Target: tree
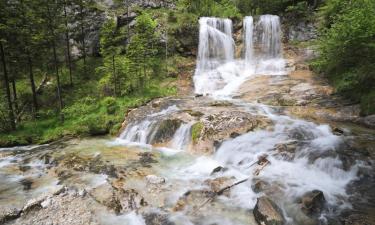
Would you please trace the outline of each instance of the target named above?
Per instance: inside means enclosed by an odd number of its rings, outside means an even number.
[[[119,95],[118,94],[119,80],[117,75],[124,71],[118,71],[116,64],[117,64],[116,59],[121,53],[124,49],[125,35],[125,28],[118,28],[115,20],[113,17],[108,19],[103,25],[100,31],[100,44],[101,46],[100,51],[104,58],[104,68],[101,70],[109,71],[108,65],[112,65],[110,67],[114,90],[113,91],[115,96]]]

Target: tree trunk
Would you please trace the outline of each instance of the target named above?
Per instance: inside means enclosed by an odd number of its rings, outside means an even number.
[[[59,104],[59,108],[60,118],[63,123],[64,120],[64,116],[62,111],[63,107],[63,103],[61,93],[60,76],[59,78],[58,64],[57,60],[56,47],[55,42],[54,40],[52,44],[53,50],[54,64],[56,76],[57,84],[57,95]]]
[[[27,51],[28,64],[29,68],[29,77],[31,86],[33,101],[33,115],[35,118],[35,115],[38,110],[38,106],[37,95],[36,91],[34,78],[33,71],[33,66],[31,56],[29,51]]]
[[[66,1],[64,1],[64,7],[65,25],[66,29],[65,36],[66,40],[67,56],[67,60],[69,71],[70,82],[70,86],[73,86],[72,70],[71,59],[70,47],[69,36],[68,25],[68,21],[66,7]]]
[[[13,98],[14,108],[17,113],[18,111],[18,100],[16,86],[15,78],[13,76],[11,83],[12,81],[12,86]]]
[[[4,48],[2,43],[0,40],[0,46],[2,62],[3,66],[4,80],[4,85],[6,89],[6,95],[8,103],[8,108],[9,106],[8,112],[9,110],[8,114],[10,122],[10,126],[12,130],[15,130],[16,126],[15,124],[14,113],[12,105],[10,89],[8,76],[8,72],[6,66],[6,62]]]

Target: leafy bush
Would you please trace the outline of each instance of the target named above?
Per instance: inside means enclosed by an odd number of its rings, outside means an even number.
[[[320,38],[318,43],[319,57],[311,64],[316,71],[326,74],[339,92],[359,102],[363,101],[368,102],[367,98],[373,96],[370,92],[375,86],[375,1],[369,0],[345,1],[329,0],[322,9],[322,14],[326,16],[327,23],[322,23]],[[369,107],[362,107],[364,115],[369,113],[373,110],[365,110]],[[341,11],[339,15],[333,16],[337,11]]]

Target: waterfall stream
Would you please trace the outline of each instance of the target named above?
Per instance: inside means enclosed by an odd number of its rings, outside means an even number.
[[[298,205],[294,200],[311,190],[321,190],[324,194],[330,209],[326,214],[334,214],[349,206],[346,190],[347,185],[355,179],[358,168],[354,165],[350,170],[345,170],[337,152],[342,144],[342,139],[334,134],[328,125],[320,125],[278,114],[272,107],[256,103],[247,103],[232,97],[242,83],[254,76],[271,75],[286,75],[285,62],[282,55],[281,30],[280,20],[278,16],[270,15],[263,15],[255,23],[253,17],[249,16],[244,19],[244,59],[234,59],[234,53],[235,49],[232,31],[232,23],[230,19],[210,18],[204,17],[200,19],[199,48],[196,71],[194,77],[195,92],[211,96],[215,100],[224,99],[237,107],[268,118],[273,122],[274,126],[271,130],[262,130],[252,131],[224,141],[212,156],[203,156],[197,157],[186,165],[175,165],[175,160],[164,162],[169,166],[162,174],[169,179],[181,183],[184,188],[175,194],[176,200],[183,192],[201,188],[203,182],[213,176],[211,172],[219,166],[227,169],[220,176],[233,177],[237,180],[249,178],[248,182],[233,188],[229,196],[221,198],[225,205],[242,209],[253,209],[260,194],[255,192],[251,188],[256,180],[262,180],[271,185],[271,192],[266,193],[274,198],[282,209],[288,224],[304,224],[307,220],[297,211]],[[147,116],[143,121],[129,124],[120,137],[128,141],[150,144],[157,126],[156,120],[163,118],[167,118],[177,109],[172,107],[164,110],[160,113]],[[177,150],[187,150],[192,141],[192,127],[195,121],[188,123],[183,123],[176,131],[168,147]],[[259,176],[255,175],[252,166],[259,158],[266,154],[270,163]],[[224,215],[211,215],[206,224],[211,220],[220,225],[237,224],[249,224],[238,219],[236,223]],[[192,224],[189,215],[178,215],[179,221],[187,221],[180,224]],[[275,146],[288,146],[293,149],[289,153],[279,152]]]

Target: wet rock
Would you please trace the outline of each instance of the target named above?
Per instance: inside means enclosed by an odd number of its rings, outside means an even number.
[[[211,173],[211,175],[213,175],[217,173],[224,172],[228,170],[229,169],[221,166],[219,166],[214,169],[213,170]]]
[[[118,213],[119,212],[122,210],[121,206],[118,200],[115,195],[115,191],[112,186],[108,183],[105,183],[95,188],[89,193],[92,198],[93,198],[99,203],[107,207],[108,208],[113,210]]]
[[[21,210],[20,210],[16,208],[8,208],[4,210],[0,210],[0,224],[6,223],[8,221],[16,219],[21,215]]]
[[[166,178],[155,176],[157,175],[148,175],[147,177],[146,175],[146,180],[148,184],[157,185],[164,184],[166,182],[165,179]]]
[[[230,185],[234,182],[234,177],[217,177],[219,178],[212,179],[208,179],[204,181],[204,184],[208,185],[210,188],[210,190],[216,193],[220,191],[222,189]]]
[[[20,165],[19,168],[19,169],[21,172],[25,172],[31,169],[31,166],[24,165]]]
[[[323,210],[324,210],[326,202],[323,192],[319,190],[314,190],[309,192],[305,193],[299,201],[299,202],[301,206],[301,210],[307,215],[312,216],[316,216],[320,215]]]
[[[154,159],[154,155],[150,152],[143,152],[138,154],[140,157],[139,161],[142,165],[147,167],[151,165],[149,164],[156,163],[158,162]]]
[[[350,215],[350,216],[344,220],[344,225],[374,225],[374,219],[367,215],[358,214],[357,214]]]
[[[23,178],[25,179],[20,180],[21,185],[23,186],[23,190],[30,190],[33,183],[33,181],[28,178]]]
[[[168,219],[168,215],[166,214],[154,212],[152,213],[148,213],[143,215],[144,220],[146,225],[174,225],[176,224],[172,222]]]
[[[192,191],[188,191],[182,196],[180,198],[177,202],[175,206],[173,207],[173,211],[181,211],[188,207],[192,207],[192,208],[196,207],[200,207],[202,204],[202,200],[206,200],[209,198],[213,197],[215,194],[213,191],[209,190],[190,190]]]
[[[261,180],[257,180],[259,179],[255,180],[253,185],[252,186],[252,190],[256,193],[262,192],[266,190],[269,186],[270,184],[268,182]]]
[[[228,107],[233,105],[234,104],[228,101],[214,101],[216,102],[212,102],[210,105],[210,106],[219,107]]]
[[[256,221],[259,225],[281,225],[285,224],[285,220],[281,210],[272,200],[267,197],[264,196],[259,198],[258,197],[256,205],[253,211],[254,216]]]
[[[295,153],[297,146],[297,142],[291,141],[293,142],[282,143],[275,145],[275,149],[278,153],[277,155],[282,157],[282,158],[286,160],[290,160],[294,159]]]
[[[182,123],[182,121],[177,119],[169,119],[161,121],[155,134],[152,141],[152,144],[158,143],[162,143],[170,140],[174,135],[176,131],[180,126]]]
[[[117,194],[118,200],[120,204],[121,208],[121,213],[126,213],[131,211],[138,210],[143,207],[147,206],[148,204],[145,200],[136,190],[132,189],[124,190],[125,189],[121,189],[115,194]]]
[[[240,134],[236,132],[234,132],[230,134],[230,138],[234,138],[233,139],[239,136],[240,136]]]
[[[335,135],[340,136],[344,134],[344,130],[341,129],[337,127],[334,127],[332,130],[332,131]]]

